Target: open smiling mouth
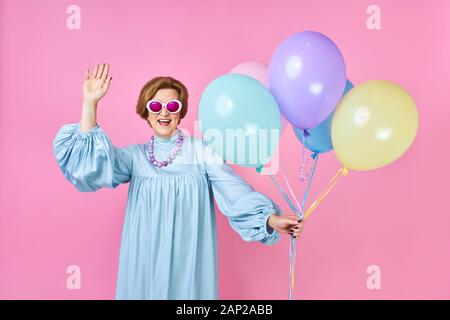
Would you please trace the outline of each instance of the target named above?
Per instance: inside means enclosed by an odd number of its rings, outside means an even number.
[[[170,119],[159,119],[158,122],[161,126],[169,126],[169,125],[171,121]]]

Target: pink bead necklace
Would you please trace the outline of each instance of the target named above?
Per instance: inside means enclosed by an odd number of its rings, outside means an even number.
[[[164,161],[159,161],[155,159],[154,154],[154,140],[155,140],[154,136],[152,136],[148,144],[148,149],[149,153],[148,158],[151,164],[160,168],[168,166],[169,164],[173,162],[181,149],[182,145],[184,141],[184,137],[181,131],[179,129],[179,135],[177,138],[177,143],[175,147],[172,151],[169,157]]]

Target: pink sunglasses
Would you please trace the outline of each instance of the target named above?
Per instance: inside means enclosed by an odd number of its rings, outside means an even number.
[[[148,101],[146,105],[148,111],[154,114],[159,114],[162,110],[164,106],[170,114],[171,113],[174,114],[179,112],[182,108],[182,103],[178,100],[170,100],[165,103],[164,103],[159,100],[153,99],[149,101]]]

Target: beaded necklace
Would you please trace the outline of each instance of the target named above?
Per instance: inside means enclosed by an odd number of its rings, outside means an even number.
[[[154,140],[155,140],[154,136],[152,136],[148,144],[148,149],[149,153],[148,158],[151,164],[158,167],[165,167],[167,166],[174,161],[180,150],[184,141],[184,137],[181,131],[179,129],[179,135],[177,138],[177,144],[173,150],[172,151],[169,157],[164,161],[159,161],[155,159],[154,154]]]

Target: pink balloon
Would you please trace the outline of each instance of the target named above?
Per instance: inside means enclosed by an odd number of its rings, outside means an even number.
[[[267,88],[269,88],[268,70],[268,66],[262,63],[254,61],[250,61],[241,63],[233,68],[229,73],[234,73],[246,75],[251,77],[257,80],[261,83]],[[288,123],[287,119],[281,114],[281,122],[282,120],[281,129],[282,133],[286,127]]]
[[[282,125],[281,125],[282,127],[281,132],[283,132],[286,127],[288,123],[287,119],[281,114],[281,119]]]
[[[238,65],[232,69],[229,73],[236,73],[246,75],[251,77],[257,80],[263,84],[264,86],[268,88],[268,66],[260,62],[248,61],[249,62],[244,62]]]

